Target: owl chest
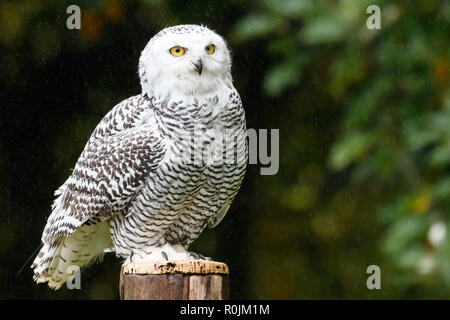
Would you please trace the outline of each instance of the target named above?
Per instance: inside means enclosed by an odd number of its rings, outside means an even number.
[[[180,206],[190,201],[201,191],[212,195],[218,192],[219,185],[223,176],[233,170],[236,165],[236,141],[241,139],[236,139],[236,134],[242,126],[239,120],[238,110],[229,107],[227,100],[214,97],[205,100],[192,102],[187,105],[179,104],[172,108],[180,112],[167,119],[161,121],[161,134],[165,142],[166,154],[158,170],[161,177],[158,182],[160,188],[168,195],[175,194],[170,202]]]
[[[220,146],[207,138],[208,144],[203,143],[191,144],[188,153],[186,145],[182,149],[182,146],[172,145],[170,155],[166,157],[157,171],[153,181],[154,185],[152,189],[159,189],[160,195],[157,199],[159,204],[158,208],[165,211],[176,212],[181,212],[196,202],[195,200],[201,198],[202,202],[207,198],[213,202],[220,190],[220,183],[225,171],[225,165],[218,161],[214,161],[214,156],[222,152]],[[184,153],[180,153],[183,149]]]
[[[229,125],[227,117],[229,113],[227,104],[215,97],[202,102],[195,101],[187,105],[178,105],[177,113],[173,115],[171,119],[165,119],[161,130],[166,142],[166,146],[167,158],[173,162],[186,167],[204,165],[212,162],[214,158],[220,155],[230,135],[231,130],[226,129]]]
[[[200,186],[204,186],[213,182],[214,178],[213,172],[223,172],[224,163],[221,159],[225,145],[222,141],[222,137],[215,131],[209,131],[207,130],[195,135],[190,136],[181,142],[169,142],[167,153],[159,169],[160,174],[166,178],[160,181],[166,190],[183,190],[185,196],[190,196],[198,190]]]

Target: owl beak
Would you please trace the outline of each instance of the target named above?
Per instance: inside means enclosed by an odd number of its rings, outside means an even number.
[[[192,62],[195,70],[197,71],[200,76],[202,72],[202,63],[201,59],[196,60],[198,61]]]

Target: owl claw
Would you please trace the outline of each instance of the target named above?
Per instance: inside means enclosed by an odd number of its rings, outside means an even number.
[[[134,251],[131,251],[131,253],[129,257],[130,262],[132,262],[133,254],[134,256]]]
[[[209,257],[206,257],[200,254],[193,252],[187,252],[188,257],[193,258],[195,260],[204,260],[213,261],[213,259]]]
[[[161,254],[166,261],[170,260],[168,258],[168,257],[167,253],[164,251],[162,251]]]

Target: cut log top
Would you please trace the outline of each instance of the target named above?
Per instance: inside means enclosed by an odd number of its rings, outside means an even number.
[[[122,267],[119,286],[121,299],[128,300],[157,300],[161,299],[174,300],[184,299],[189,300],[221,300],[229,298],[229,280],[228,278],[229,270],[226,264],[219,262],[204,260],[185,260],[181,261],[153,261],[131,262]]]
[[[205,260],[182,260],[178,261],[153,261],[131,262],[127,264],[123,267],[123,274],[130,274],[170,274],[180,273],[183,274],[217,274],[228,275],[229,273],[228,267],[225,263]]]

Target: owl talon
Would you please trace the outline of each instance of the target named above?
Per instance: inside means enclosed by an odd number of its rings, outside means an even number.
[[[164,251],[162,251],[161,254],[166,261],[170,260],[168,258],[168,257],[167,253]]]
[[[134,251],[131,251],[130,257],[129,258],[130,262],[132,262],[133,254],[134,256]]]
[[[188,257],[193,258],[195,260],[204,260],[213,261],[213,259],[209,257],[206,257],[200,254],[193,252],[187,252]]]

